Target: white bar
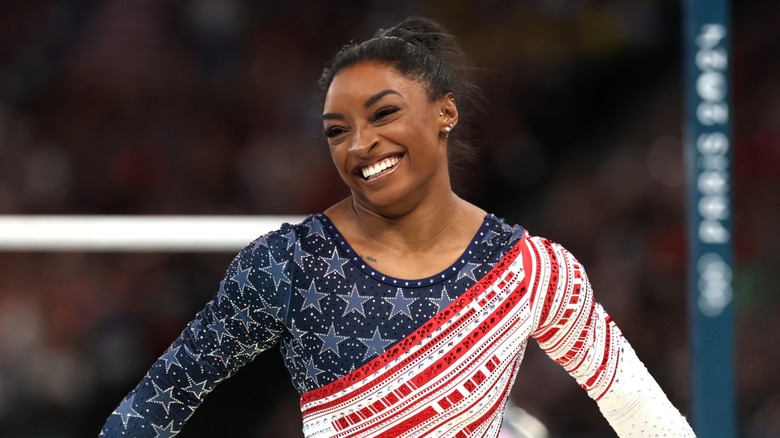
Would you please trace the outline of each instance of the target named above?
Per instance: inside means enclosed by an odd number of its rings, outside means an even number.
[[[12,215],[0,216],[0,251],[29,251],[33,250],[50,251],[213,251],[218,252],[237,251],[259,237],[280,227],[282,223],[300,223],[305,216],[78,216],[54,216],[48,215],[32,216]]]

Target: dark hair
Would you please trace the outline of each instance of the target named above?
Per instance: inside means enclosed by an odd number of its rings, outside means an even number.
[[[472,143],[468,141],[469,131],[467,124],[469,110],[475,109],[478,90],[471,80],[471,69],[468,64],[466,57],[453,35],[447,32],[442,25],[433,20],[421,17],[410,17],[390,28],[378,30],[373,38],[358,44],[351,43],[343,46],[335,56],[330,67],[325,68],[318,83],[326,93],[335,75],[341,70],[364,61],[375,61],[385,63],[405,77],[416,80],[425,87],[431,100],[435,100],[451,92],[455,96],[459,112],[458,128],[449,134],[448,151],[450,163],[455,164],[473,159],[476,154]]]

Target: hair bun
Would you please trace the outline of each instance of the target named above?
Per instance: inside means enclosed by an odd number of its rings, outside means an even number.
[[[392,27],[387,29],[381,29],[376,33],[375,37],[392,37],[399,38],[411,44],[423,47],[432,52],[436,52],[438,47],[440,38],[446,34],[446,30],[436,21],[423,17],[415,16],[411,16]]]

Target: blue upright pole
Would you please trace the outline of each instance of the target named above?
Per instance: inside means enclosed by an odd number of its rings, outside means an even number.
[[[732,145],[730,128],[729,61],[729,0],[687,0],[685,14],[686,124],[686,152],[689,194],[688,218],[689,228],[689,296],[692,381],[692,425],[699,438],[717,437],[736,438],[736,415],[734,383],[733,300],[732,213],[732,184],[731,169]]]

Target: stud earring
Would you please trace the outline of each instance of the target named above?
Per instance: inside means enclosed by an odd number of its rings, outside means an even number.
[[[445,127],[444,126],[444,130],[447,134],[448,133],[451,131],[452,127],[453,126],[449,125]]]
[[[439,115],[440,117],[444,115],[444,113],[440,111]]]

